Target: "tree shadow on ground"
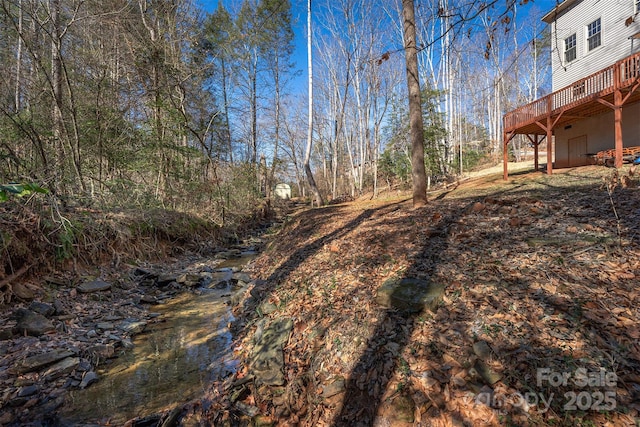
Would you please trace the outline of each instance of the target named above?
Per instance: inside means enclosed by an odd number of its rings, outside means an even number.
[[[377,415],[389,382],[398,369],[402,359],[398,356],[408,344],[413,331],[413,324],[420,311],[409,312],[390,308],[383,311],[362,355],[350,374],[346,386],[346,391],[340,412],[333,422],[334,426],[372,425]],[[428,292],[436,269],[442,261],[441,254],[446,250],[450,227],[459,217],[453,214],[446,217],[432,217],[432,224],[426,232],[430,235],[427,245],[423,247],[420,254],[416,258],[421,262],[412,264],[403,274],[402,279],[427,278],[423,286],[415,289],[415,300],[422,300]],[[395,332],[391,347],[398,350],[390,353],[387,339],[390,330]],[[393,300],[404,297],[396,287],[389,298]],[[427,209],[421,209],[427,214]]]
[[[623,288],[633,273],[616,280],[603,281],[596,271],[565,272],[562,258],[556,257],[550,271],[541,277],[521,274],[516,266],[509,266],[508,262],[489,265],[478,264],[487,275],[474,279],[480,283],[463,286],[451,277],[446,292],[472,292],[486,302],[486,312],[498,315],[517,313],[521,306],[523,321],[518,327],[492,318],[480,318],[473,311],[462,315],[456,304],[440,306],[436,318],[446,321],[457,317],[457,323],[448,326],[470,347],[479,341],[490,342],[491,356],[500,366],[501,396],[494,389],[491,374],[480,373],[480,380],[474,385],[470,380],[465,387],[490,400],[484,405],[502,416],[502,422],[495,418],[490,425],[499,425],[515,416],[527,417],[528,405],[506,407],[506,399],[527,396],[539,399],[537,410],[557,411],[561,419],[571,396],[586,396],[594,401],[601,392],[616,392],[616,385],[598,383],[592,388],[580,388],[570,383],[556,386],[546,377],[537,377],[541,371],[575,377],[582,368],[589,374],[614,372],[624,378],[636,378],[640,362],[629,341],[637,331],[617,336],[607,325],[612,320],[601,319],[603,313],[612,312],[611,304],[593,302],[606,289]],[[444,280],[438,272],[441,266],[450,262],[451,249],[461,247],[451,242],[465,235],[452,230],[462,219],[490,223],[493,219],[504,232],[482,231],[468,241],[468,248],[473,248],[474,243],[493,242],[499,245],[491,250],[517,253],[525,251],[536,257],[536,247],[519,239],[542,236],[543,244],[569,246],[559,252],[565,257],[579,257],[586,251],[594,250],[590,235],[614,229],[611,217],[606,219],[608,199],[606,192],[593,194],[593,186],[578,187],[570,191],[553,185],[545,185],[535,191],[498,193],[490,198],[480,197],[461,200],[446,213],[442,213],[443,207],[428,207],[417,211],[425,220],[427,237],[412,265],[403,273],[402,278],[426,277],[431,281]],[[348,375],[344,397],[332,422],[334,426],[376,426],[387,397],[401,392],[387,390],[395,374],[406,369],[401,354],[411,343],[421,313],[408,313],[393,309],[383,309],[359,359]],[[542,223],[547,215],[575,218],[578,225],[584,224],[584,235],[563,229],[550,229],[545,233],[530,223],[520,222],[523,213]],[[633,242],[633,219],[637,217],[638,196],[622,193],[631,199],[618,202],[626,208],[623,223],[624,235]],[[429,338],[436,350],[426,355],[442,362],[442,355],[447,352],[448,331],[441,329]],[[600,241],[603,256],[623,259],[639,249],[634,246],[625,250],[609,247],[605,240]],[[435,413],[446,408],[450,416],[463,424],[464,415],[430,396]],[[491,341],[510,327],[514,333],[506,344]],[[631,396],[618,385],[618,406],[629,404]],[[632,307],[622,303],[617,307],[618,313],[631,313]],[[571,413],[570,424],[584,416],[579,413]],[[438,379],[449,390],[450,377]],[[473,207],[488,200],[495,206]],[[554,400],[549,407],[542,406],[544,398]],[[562,206],[562,201],[570,200],[576,204],[569,207]],[[528,230],[531,236],[523,235],[518,227]],[[468,350],[464,358],[477,359]],[[619,318],[624,322],[631,318],[626,314]],[[523,317],[530,313],[541,319]],[[475,364],[471,369],[483,370]],[[616,416],[625,416],[622,409]],[[498,194],[508,198],[500,201]],[[621,301],[619,291],[615,300]],[[425,295],[417,293],[416,300]],[[484,295],[482,291],[496,292]]]

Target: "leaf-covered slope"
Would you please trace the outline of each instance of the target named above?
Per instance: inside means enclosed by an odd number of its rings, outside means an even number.
[[[292,317],[295,326],[284,352],[286,384],[282,387],[255,387],[241,396],[242,403],[255,405],[265,417],[283,424],[300,421],[304,425],[356,425],[418,423],[425,425],[449,425],[456,420],[472,425],[573,425],[585,419],[600,425],[624,425],[638,418],[640,387],[639,303],[638,280],[640,276],[640,191],[632,186],[638,178],[626,175],[625,187],[612,188],[609,169],[587,167],[548,175],[528,173],[504,182],[496,178],[473,182],[434,197],[427,206],[413,211],[409,201],[361,202],[306,211],[293,217],[254,265],[256,276],[265,281],[255,295],[278,308],[268,318]],[[445,298],[437,311],[411,315],[380,307],[375,301],[376,289],[389,277],[419,277],[445,286]],[[615,381],[586,384],[573,381],[582,374],[615,374]],[[249,333],[256,305],[240,310]],[[559,384],[549,380],[548,374],[570,375],[568,382]],[[238,348],[250,349],[250,333]]]

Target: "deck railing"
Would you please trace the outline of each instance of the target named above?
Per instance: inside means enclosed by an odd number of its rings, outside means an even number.
[[[616,90],[631,86],[640,79],[640,53],[636,53],[602,70],[528,104],[511,111],[504,116],[505,131],[512,131],[520,127],[534,123],[543,119],[550,115],[557,113],[562,109],[568,109],[594,100],[598,98],[612,93]]]

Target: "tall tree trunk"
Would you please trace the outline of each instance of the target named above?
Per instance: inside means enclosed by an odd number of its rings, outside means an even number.
[[[307,0],[307,43],[308,65],[308,122],[307,141],[305,153],[304,166],[305,171],[309,185],[314,195],[316,202],[319,206],[323,205],[324,201],[318,189],[310,167],[310,158],[312,146],[313,128],[313,83],[312,50],[311,6],[311,0]]]
[[[63,139],[64,137],[64,126],[62,112],[62,70],[60,26],[60,0],[51,0],[50,4],[51,10],[51,79],[53,100],[52,107],[53,130],[54,142],[54,160],[52,172],[54,176],[53,188],[59,194],[62,189],[60,180],[64,178],[64,158],[65,160]]]
[[[21,108],[21,76],[22,54],[22,50],[23,42],[22,44],[23,30],[23,9],[22,0],[19,0],[18,6],[19,10],[18,11],[19,15],[18,22],[18,35],[17,39],[16,60],[16,71],[15,94],[15,112],[18,113]]]
[[[229,162],[233,164],[233,149],[231,137],[230,126],[229,112],[228,103],[228,95],[226,69],[226,63],[223,57],[221,60],[222,85],[223,99],[223,109],[225,116],[225,130],[224,135],[226,139],[226,143],[229,151]]]
[[[410,134],[412,149],[411,159],[412,167],[413,193],[413,207],[419,207],[427,204],[426,183],[426,176],[424,162],[424,146],[423,123],[418,69],[414,4],[413,0],[403,0],[403,22],[406,60],[406,72],[409,97]]]
[[[251,86],[251,95],[250,93],[251,101],[251,151],[251,162],[254,166],[257,161],[257,53],[254,53],[253,63],[252,67]]]

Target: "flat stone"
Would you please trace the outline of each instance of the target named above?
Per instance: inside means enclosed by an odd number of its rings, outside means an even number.
[[[161,274],[157,277],[156,281],[157,285],[161,287],[166,286],[172,283],[177,281],[177,275],[173,274]]]
[[[48,319],[42,315],[23,308],[19,308],[14,313],[14,318],[17,318],[17,323],[14,329],[15,332],[21,335],[39,336],[54,329],[53,323]]]
[[[64,278],[51,276],[46,276],[42,279],[48,284],[58,286],[67,286],[69,285],[69,281]]]
[[[140,302],[150,304],[158,304],[158,299],[155,297],[154,296],[145,294],[140,298]]]
[[[55,312],[55,308],[51,305],[42,302],[34,301],[29,305],[29,310],[42,315],[46,317],[52,316]]]
[[[118,325],[118,329],[133,335],[140,333],[146,328],[148,322],[142,321],[125,321]]]
[[[80,363],[80,359],[77,357],[68,357],[50,366],[43,374],[45,381],[49,381],[54,380],[64,375],[71,373]]]
[[[108,290],[111,288],[111,284],[100,279],[96,279],[91,281],[85,282],[80,285],[76,288],[78,292],[84,293],[88,293],[97,292]]]
[[[252,351],[250,366],[254,375],[259,383],[267,385],[283,385],[285,381],[283,372],[284,358],[282,348],[289,338],[290,333],[293,327],[293,320],[290,318],[280,318],[271,322],[262,332],[256,342]]]
[[[376,302],[382,306],[387,308],[391,308],[410,313],[417,313],[427,309],[435,311],[444,294],[444,286],[426,280],[414,278],[392,278],[385,281],[377,291]]]
[[[83,376],[82,380],[79,385],[79,388],[83,389],[87,387],[93,383],[99,380],[99,376],[94,372],[93,371],[89,371]]]
[[[98,322],[100,323],[96,324],[96,328],[102,330],[111,330],[115,328],[115,327],[114,323],[110,322]]]
[[[55,315],[56,314],[59,316],[63,315],[67,315],[66,310],[64,306],[60,300],[56,299],[55,299],[53,303],[55,311]]]
[[[39,391],[40,388],[36,385],[29,385],[27,386],[21,387],[18,389],[17,396],[20,397],[26,397],[31,396],[35,394]]]
[[[12,291],[14,295],[20,299],[27,301],[33,300],[35,297],[33,291],[20,282],[18,282],[12,285]]]

